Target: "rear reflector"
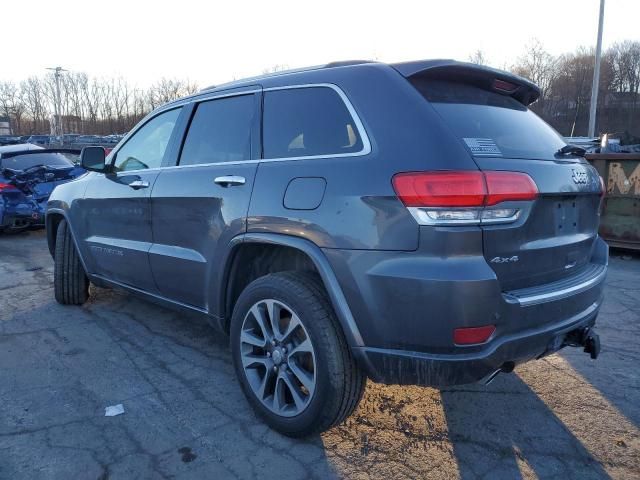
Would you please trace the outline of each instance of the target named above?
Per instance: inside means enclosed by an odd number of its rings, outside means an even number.
[[[457,345],[463,345],[480,344],[485,342],[492,336],[495,331],[495,325],[489,325],[487,326],[463,328],[454,329],[454,343]]]
[[[495,205],[505,201],[513,201],[532,200],[537,197],[538,190],[535,183],[527,174],[519,172],[489,171],[485,172],[475,171],[435,171],[431,172],[411,172],[396,174],[393,178],[393,187],[401,201],[408,207],[479,207]]]

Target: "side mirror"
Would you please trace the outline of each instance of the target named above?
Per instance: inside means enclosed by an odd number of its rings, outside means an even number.
[[[82,167],[89,171],[104,172],[106,171],[106,166],[105,162],[106,154],[104,147],[94,146],[87,146],[82,149],[80,159],[80,163]]]

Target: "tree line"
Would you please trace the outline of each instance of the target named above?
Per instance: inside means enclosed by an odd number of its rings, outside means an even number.
[[[555,56],[549,53],[540,41],[534,40],[525,49],[524,53],[507,69],[532,81],[542,89],[541,98],[530,107],[564,136],[583,136],[587,134],[595,54],[593,48],[580,47],[573,52]],[[615,133],[628,143],[640,143],[640,41],[627,41],[616,43],[603,52],[600,73],[596,126],[597,131],[604,133]],[[470,60],[479,63],[486,63],[484,52],[479,51],[470,56]]]
[[[163,78],[146,89],[134,88],[125,78],[96,78],[82,72],[66,72],[60,77],[61,116],[64,133],[74,133],[103,135],[115,133],[125,133],[150,111],[164,103],[198,91],[198,85],[187,80]],[[9,117],[14,135],[22,135],[40,133],[49,133],[56,97],[56,86],[54,73],[38,76],[33,76],[19,82],[0,81],[0,117]]]
[[[198,85],[187,80],[163,78],[147,88],[137,88],[124,78],[97,78],[81,72],[65,72],[61,78],[61,112],[64,132],[90,134],[125,133],[151,110],[164,103],[199,90]],[[586,135],[594,64],[594,52],[592,48],[581,47],[572,52],[556,56],[549,53],[540,41],[534,39],[514,63],[498,66],[529,79],[541,87],[543,95],[530,107],[565,136]],[[640,141],[640,94],[640,41],[623,41],[613,45],[603,53],[599,87],[597,128],[599,132],[617,133],[629,142]],[[49,133],[56,92],[54,73],[40,76],[33,76],[19,82],[0,81],[0,117],[9,117],[14,134]],[[471,62],[487,64],[487,57],[481,50],[468,57]]]

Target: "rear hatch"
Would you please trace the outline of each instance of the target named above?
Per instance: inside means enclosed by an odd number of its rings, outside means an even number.
[[[552,282],[582,273],[587,269],[598,230],[601,195],[601,183],[597,172],[582,157],[557,153],[566,144],[557,132],[526,107],[527,103],[538,97],[539,91],[529,82],[499,71],[460,64],[456,64],[456,69],[438,69],[424,71],[410,76],[409,80],[425,98],[472,156],[481,171],[506,171],[527,173],[536,184],[539,193],[534,200],[506,202],[501,207],[518,209],[519,215],[515,222],[481,226],[483,233],[483,250],[485,258],[496,274],[504,292]]]

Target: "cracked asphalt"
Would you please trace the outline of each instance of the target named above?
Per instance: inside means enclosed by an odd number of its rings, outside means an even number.
[[[53,301],[53,264],[47,250],[43,231],[0,237],[0,479],[271,478],[465,478],[640,478],[640,257],[613,250],[605,302],[598,321],[604,352],[595,363],[579,350],[572,349],[520,367],[512,374],[501,376],[488,386],[470,386],[442,390],[369,384],[360,407],[346,423],[322,435],[302,441],[289,439],[269,430],[252,413],[235,379],[226,338],[210,329],[201,317],[170,311],[125,293],[92,288],[92,299],[82,307],[63,307]],[[126,413],[115,417],[104,417],[104,407],[122,403]]]

